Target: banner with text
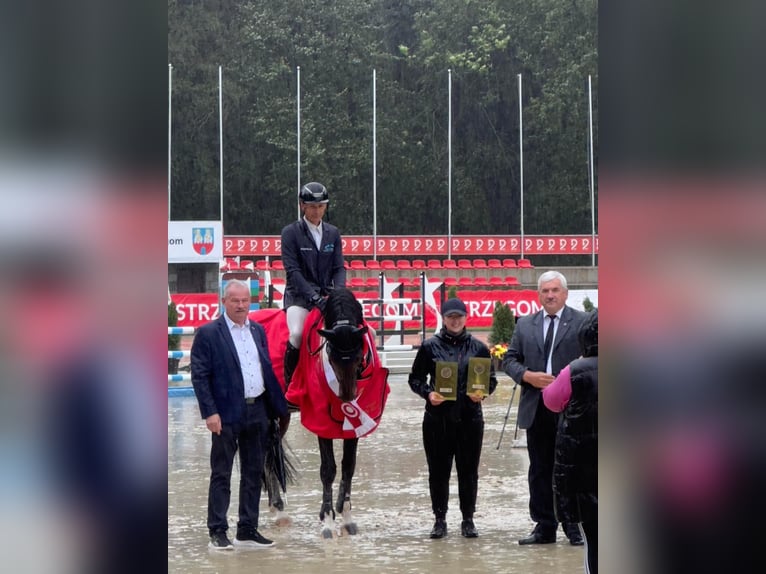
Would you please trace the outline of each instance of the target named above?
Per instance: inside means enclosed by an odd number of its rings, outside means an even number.
[[[434,256],[447,257],[450,238],[447,236],[386,236],[353,235],[342,237],[343,250],[344,256],[373,256],[373,241],[377,242],[377,257],[418,256]],[[523,255],[591,255],[594,250],[598,254],[598,236],[584,235],[525,235],[523,242]],[[451,237],[451,256],[475,256],[498,257],[522,254],[522,241],[520,236],[506,235],[462,235]],[[281,256],[281,238],[277,236],[225,236],[223,248],[226,257],[245,256],[263,257],[268,256]]]
[[[460,290],[460,297],[466,304],[468,314],[467,325],[469,329],[487,329],[491,327],[495,301],[501,301],[507,304],[517,318],[535,313],[541,309],[537,292],[533,290]],[[218,298],[216,294],[172,294],[171,298],[177,305],[179,326],[199,326],[218,317]],[[419,302],[420,292],[416,290],[406,290],[403,298],[419,300],[409,303],[386,303],[382,305],[377,299],[376,291],[355,291],[356,297],[360,300],[365,318],[395,316],[421,317],[423,303]],[[576,309],[583,310],[582,304],[586,296],[596,307],[598,303],[598,290],[571,290],[569,294],[568,304]],[[436,310],[426,306],[426,328],[433,330],[436,325]],[[415,330],[420,326],[420,320],[404,321],[404,328]],[[384,321],[387,329],[393,328],[394,321]],[[369,319],[374,327],[379,319]],[[436,303],[441,304],[437,292]]]

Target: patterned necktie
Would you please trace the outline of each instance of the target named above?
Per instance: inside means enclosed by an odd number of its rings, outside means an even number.
[[[544,354],[545,360],[547,365],[548,358],[550,354],[553,340],[556,315],[548,315],[549,320],[550,319],[544,343]]]

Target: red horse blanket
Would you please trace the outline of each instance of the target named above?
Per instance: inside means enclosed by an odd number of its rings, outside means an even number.
[[[336,439],[359,438],[368,435],[377,428],[385,406],[390,389],[387,381],[389,370],[381,366],[373,336],[369,332],[364,335],[363,360],[360,374],[357,380],[357,398],[348,402],[342,402],[338,397],[338,382],[330,365],[321,337],[317,331],[322,325],[322,317],[318,309],[313,309],[306,320],[298,365],[286,396],[287,400],[300,408],[301,422],[308,430],[322,438]],[[250,318],[262,324],[267,334],[271,359],[278,378],[284,386],[283,362],[288,332],[285,313],[281,310],[265,309],[251,313]]]

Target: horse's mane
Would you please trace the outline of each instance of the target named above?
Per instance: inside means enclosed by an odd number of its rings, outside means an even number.
[[[329,358],[340,384],[340,396],[343,401],[349,401],[356,397],[356,380],[357,368],[362,360],[365,333],[367,332],[367,327],[364,323],[362,308],[351,291],[344,288],[340,288],[332,291],[328,297],[323,315],[325,328],[318,331],[327,341],[327,351]]]
[[[361,305],[351,291],[345,288],[340,288],[332,290],[326,302],[326,306],[324,312],[324,324],[326,329],[333,329],[340,324],[347,324],[353,327],[358,327],[363,325],[363,313]]]

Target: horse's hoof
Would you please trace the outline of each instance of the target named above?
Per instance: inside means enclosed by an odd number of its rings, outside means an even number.
[[[349,535],[353,535],[351,536],[358,534],[358,529],[356,524],[352,522],[352,523],[343,524],[341,529]]]
[[[321,534],[322,538],[327,540],[328,539],[332,539],[333,537],[333,530],[329,528],[326,527],[322,529]]]
[[[290,516],[286,512],[282,511],[276,511],[275,524],[280,527],[288,526],[292,524],[292,520]]]

